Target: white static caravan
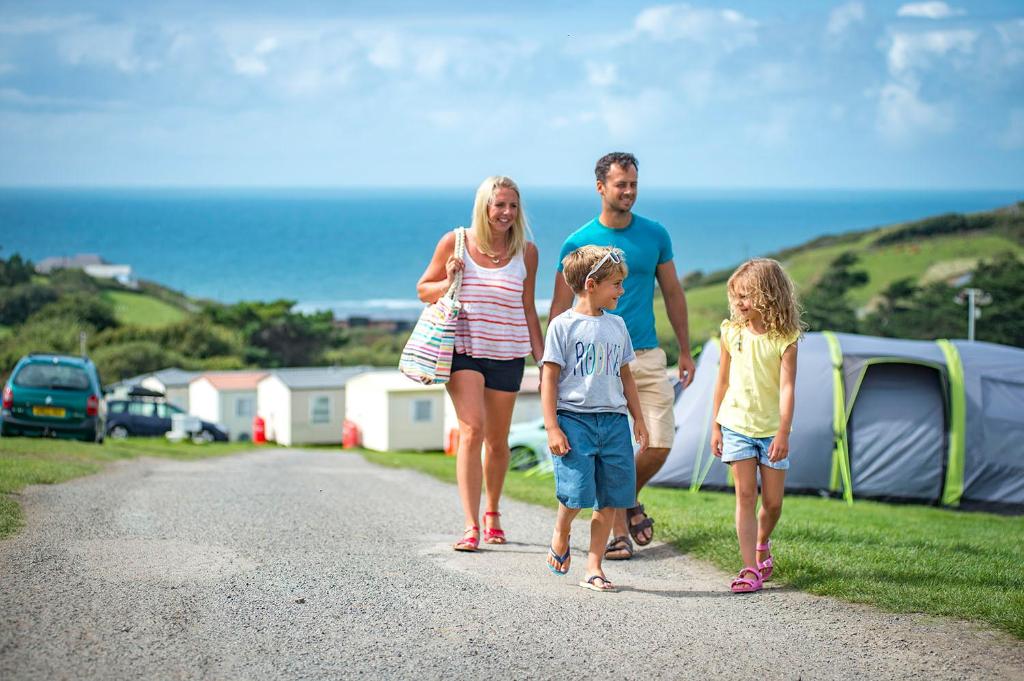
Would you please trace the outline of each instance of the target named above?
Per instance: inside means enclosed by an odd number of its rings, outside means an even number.
[[[543,417],[540,395],[540,373],[538,368],[532,366],[525,369],[520,391],[517,396],[512,418],[512,424],[532,421]],[[458,423],[453,403],[446,393],[445,402],[444,433],[448,434],[458,430]]]
[[[209,372],[201,374],[189,384],[189,413],[211,422],[218,423],[227,429],[231,440],[252,440],[252,421],[256,413],[257,395],[257,386],[260,380],[267,376],[266,372],[233,371],[235,372]]]
[[[190,408],[189,393],[189,383],[201,374],[200,372],[188,371],[173,367],[145,375],[138,384],[145,388],[162,393],[166,396],[167,401],[189,412]]]
[[[397,371],[375,371],[361,374],[349,380],[346,385],[346,419],[356,424],[362,434],[362,444],[365,448],[380,451],[413,450],[442,450],[444,437],[444,405],[446,394],[443,385],[424,386],[414,382]]]
[[[283,446],[340,443],[342,439],[342,425],[345,418],[346,384],[350,379],[369,370],[369,367],[322,367],[277,369],[262,379],[257,386],[257,413],[264,419],[267,439]]]

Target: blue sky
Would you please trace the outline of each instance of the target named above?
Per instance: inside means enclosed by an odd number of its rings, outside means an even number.
[[[466,186],[489,174],[506,173],[531,186],[585,186],[596,157],[608,150],[628,149],[639,155],[644,185],[689,187],[1024,188],[1024,3],[992,0],[953,2],[752,2],[658,4],[637,2],[420,2],[288,3],[62,2],[0,2],[0,185],[295,186]]]

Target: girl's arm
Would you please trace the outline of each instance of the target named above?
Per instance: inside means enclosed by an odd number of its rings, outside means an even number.
[[[640,447],[639,452],[644,452],[647,448],[649,437],[641,409],[637,387],[628,364],[623,364],[620,368],[620,375],[627,404],[627,408],[634,420],[634,435]]]
[[[455,239],[455,232],[448,232],[439,241],[431,260],[417,284],[417,291],[419,299],[426,303],[433,303],[440,299],[448,289],[455,273],[464,268],[462,259],[454,257]]]
[[[722,434],[721,427],[717,422],[717,416],[722,402],[729,386],[729,372],[731,361],[731,356],[724,338],[720,343],[720,359],[713,400],[713,418],[711,442],[711,450],[713,455],[719,458],[722,454]]]
[[[523,288],[523,303],[530,339],[532,355],[536,365],[540,365],[544,350],[544,343],[539,320],[535,304],[535,291],[536,275],[538,264],[538,250],[533,242],[527,242],[525,246],[524,257],[527,272]]]
[[[780,461],[788,457],[789,449],[789,439],[793,417],[795,392],[795,383],[797,364],[797,343],[793,342],[784,352],[780,370],[780,393],[779,397],[780,419],[779,429],[769,449],[769,460],[773,462]]]
[[[557,399],[558,381],[561,370],[560,366],[552,362],[544,362],[541,368],[541,393],[542,411],[548,439],[548,445],[553,455],[561,456],[569,452],[569,443],[558,423],[556,411],[557,407]]]

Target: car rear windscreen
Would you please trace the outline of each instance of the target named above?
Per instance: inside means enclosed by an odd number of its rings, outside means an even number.
[[[18,387],[52,389],[59,390],[88,390],[90,386],[89,378],[86,372],[79,367],[57,364],[26,364],[16,375],[13,380],[13,384]]]

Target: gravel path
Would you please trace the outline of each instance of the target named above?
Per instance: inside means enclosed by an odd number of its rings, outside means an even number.
[[[609,575],[625,588],[620,594],[597,594],[578,588],[588,530],[581,522],[572,539],[576,560],[568,577],[551,576],[543,562],[554,513],[510,500],[503,508],[511,544],[476,554],[457,554],[449,548],[461,524],[454,487],[414,472],[377,467],[354,455],[298,450],[270,450],[190,463],[147,460],[118,465],[106,473],[55,486],[32,487],[23,497],[28,524],[18,536],[0,543],[0,679],[158,679],[441,678],[659,679],[668,678],[891,679],[1022,679],[1024,645],[1010,637],[964,623],[884,613],[775,587],[750,597],[727,593],[727,576],[662,544],[641,552],[642,559],[608,565]]]

